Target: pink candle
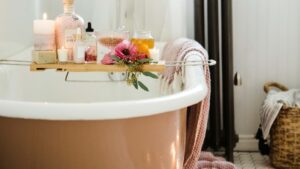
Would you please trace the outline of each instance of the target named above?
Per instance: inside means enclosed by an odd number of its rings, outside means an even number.
[[[47,15],[45,12],[43,15],[43,20],[34,20],[33,26],[34,38],[34,49],[37,50],[41,51],[52,50],[56,50],[55,39],[55,22],[52,20],[47,20]]]

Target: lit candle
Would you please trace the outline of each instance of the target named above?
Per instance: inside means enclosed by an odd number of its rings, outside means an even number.
[[[159,61],[160,59],[159,53],[159,49],[155,48],[151,49],[150,50],[150,57],[155,61]]]
[[[68,61],[68,50],[63,47],[60,49],[58,49],[58,56],[59,62],[62,62],[63,63]]]
[[[46,50],[54,50],[56,49],[55,40],[55,23],[53,20],[49,20],[47,19],[47,15],[45,12],[43,15],[43,19],[41,20],[34,20],[33,26],[34,38],[34,49],[37,50],[45,51]]]

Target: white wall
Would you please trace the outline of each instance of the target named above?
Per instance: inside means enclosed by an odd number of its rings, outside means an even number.
[[[63,12],[62,0],[0,0],[0,19],[1,23],[0,34],[0,58],[7,57],[16,53],[32,45],[33,40],[32,25],[34,19],[41,18],[43,12],[47,12],[50,19],[54,19],[59,14]],[[118,0],[84,0],[86,1],[78,0],[76,2],[76,11],[87,21],[92,21],[98,23],[97,29],[109,29],[117,26],[118,18],[111,16],[113,12],[116,13],[116,4]],[[187,25],[177,25],[178,27],[183,26],[187,31],[186,36],[193,38],[194,36],[194,17],[193,0],[178,0],[179,3],[187,2],[187,6],[179,7],[185,11],[182,16],[187,23]],[[162,30],[155,30],[155,35],[159,35]],[[152,13],[159,15],[154,9]],[[160,20],[163,18],[157,17],[155,20]],[[102,24],[104,23],[108,23],[109,20],[111,24]],[[120,2],[125,2],[125,0],[120,0]],[[160,0],[159,0],[155,3],[160,3]],[[97,6],[97,8],[92,8],[93,6]],[[147,1],[149,4],[152,0]],[[173,0],[168,3],[172,4]]]
[[[0,58],[4,58],[13,54],[32,45],[32,26],[36,13],[34,8],[39,5],[37,0],[25,0],[27,1],[21,0],[0,0],[0,20],[1,24],[0,31]]]
[[[187,37],[193,39],[194,39],[195,35],[194,22],[194,0],[187,0],[187,9],[186,13],[187,12],[186,16],[187,20]]]
[[[235,88],[235,108],[236,112],[235,116],[237,133],[243,136],[254,135],[259,124],[259,109],[265,97],[265,95],[262,89],[263,85],[266,81],[275,81],[280,82],[292,88],[300,88],[300,26],[300,0],[233,0],[233,15],[234,49],[234,70],[240,72],[243,82],[243,86]]]
[[[83,20],[93,22],[96,29],[101,30],[115,29],[119,24],[124,25],[131,31],[143,29],[150,30],[152,31],[155,38],[159,40],[168,40],[171,38],[182,36],[194,37],[194,0],[109,0],[111,1],[103,0],[89,0],[81,1],[77,0],[75,3],[76,13],[80,14],[85,19]],[[63,8],[61,0],[49,0],[45,2],[44,9],[49,11],[51,17],[54,18],[61,13]]]

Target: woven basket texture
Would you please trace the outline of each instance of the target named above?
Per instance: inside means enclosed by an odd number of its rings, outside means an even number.
[[[270,135],[271,139],[270,146],[270,159],[273,166],[277,169],[300,169],[300,108],[294,107],[284,107],[280,112],[273,125],[271,131]]]

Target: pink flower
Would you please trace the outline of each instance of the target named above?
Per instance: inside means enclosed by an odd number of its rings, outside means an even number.
[[[110,65],[115,63],[115,62],[111,57],[111,53],[107,53],[102,60],[101,63],[105,65]]]
[[[136,58],[138,51],[137,53],[137,48],[133,43],[132,45],[129,41],[125,40],[124,40],[115,47],[115,55],[121,59],[123,60],[127,60],[134,61]]]

